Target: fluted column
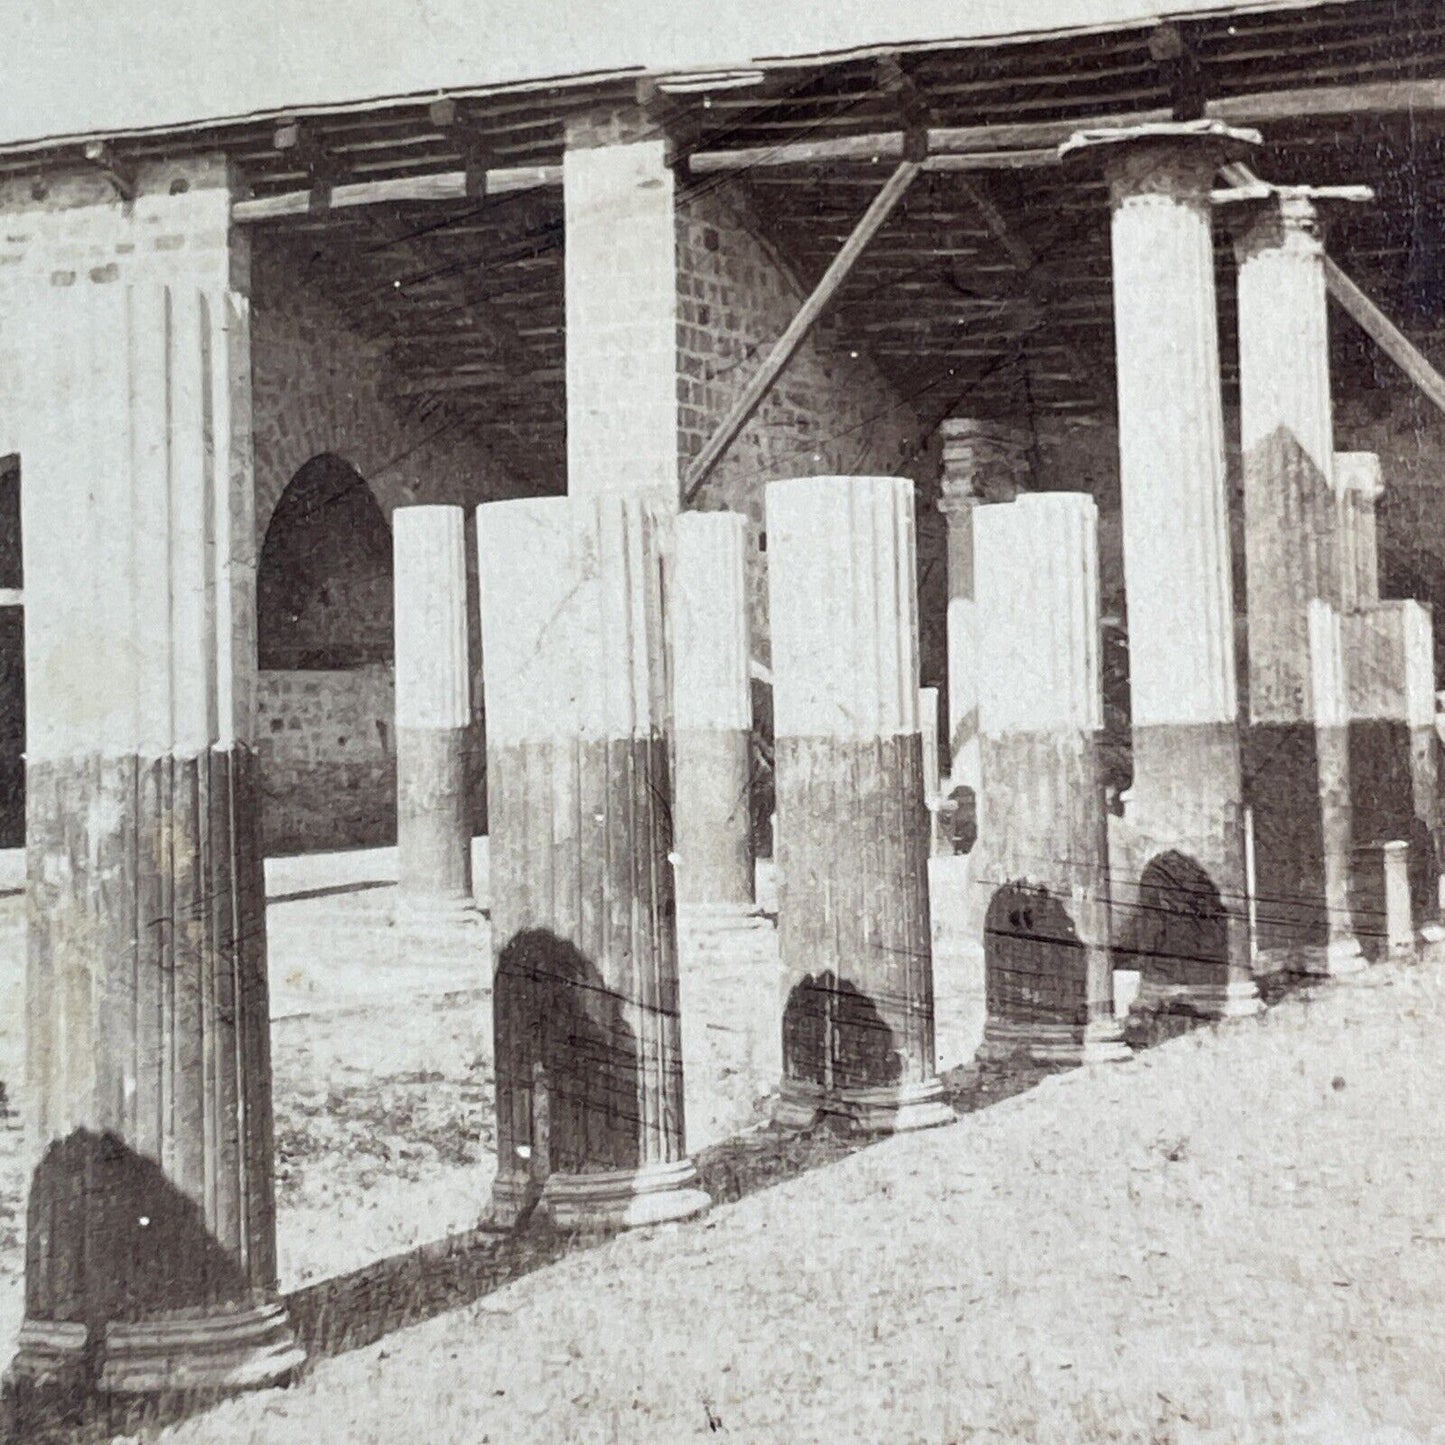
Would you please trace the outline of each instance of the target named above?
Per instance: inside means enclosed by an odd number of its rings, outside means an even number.
[[[935,1072],[932,968],[927,868],[928,840],[918,713],[918,658],[912,485],[899,479],[821,477],[770,483],[766,492],[779,846],[779,928],[785,995],[780,1121],[804,1126],[821,1114],[837,1114],[868,1130],[903,1130],[952,1120]]]
[[[1249,639],[1249,722],[1244,745],[1246,799],[1253,815],[1256,936],[1260,967],[1318,974],[1354,973],[1364,964],[1358,945],[1331,909],[1327,880],[1348,875],[1351,855],[1349,812],[1334,801],[1348,795],[1347,754],[1340,751],[1341,733],[1314,712],[1315,668],[1321,661],[1311,643],[1310,606],[1317,598],[1336,610],[1345,605],[1343,503],[1335,478],[1324,255],[1316,192],[1294,187],[1250,198],[1237,222],[1240,401]],[[1329,629],[1314,636],[1322,647],[1334,633]]]
[[[254,749],[254,545],[245,252],[235,241],[208,276],[193,256],[169,284],[158,270],[99,268],[67,285],[42,282],[6,294],[3,368],[23,377],[24,528],[27,557],[27,1105],[33,1168],[28,1201],[25,1316],[12,1373],[17,1382],[135,1393],[273,1384],[303,1359],[277,1292],[265,910]],[[227,189],[206,193],[142,198],[136,208],[226,237]],[[115,211],[113,240],[125,251],[128,221]]]
[[[677,517],[669,586],[673,657],[675,820],[674,825],[678,903],[685,908],[745,914],[752,912],[755,894],[750,801],[751,710],[745,560],[745,518],[730,512],[693,513]]]
[[[464,513],[458,506],[409,506],[396,509],[392,518],[394,543],[399,903],[407,916],[429,919],[475,914],[471,870],[471,819],[466,786],[466,749],[471,718]]]
[[[516,1222],[536,1201],[559,1224],[637,1225],[684,1217],[708,1207],[685,1149],[673,874],[661,562],[672,521],[646,499],[615,495],[490,503],[477,511],[487,724],[498,1148],[492,1215],[501,1224]]]
[[[982,507],[975,515],[975,556],[979,634],[979,709],[982,774],[980,837],[986,838],[988,903],[984,936],[987,1013],[983,1054],[994,1058],[1023,1050],[1041,1060],[1098,1061],[1128,1057],[1114,1015],[1109,929],[1108,846],[1097,737],[1102,727],[1096,504],[1086,493],[1032,494],[1007,505]]]
[[[1018,430],[995,421],[975,418],[950,418],[941,423],[942,469],[938,507],[947,522],[948,611],[947,616],[948,675],[948,741],[952,787],[966,787],[977,793],[979,782],[979,752],[977,736],[977,645],[974,607],[973,513],[981,503],[1012,500],[1027,475],[1028,438]]]
[[[1259,139],[1210,121],[1080,133],[1064,149],[1066,155],[1090,154],[1103,163],[1110,188],[1124,565],[1128,600],[1134,779],[1130,821],[1141,838],[1140,907],[1120,938],[1141,969],[1141,1001],[1215,1015],[1257,1011],[1259,1002],[1250,971],[1228,517],[1210,195],[1218,166]]]

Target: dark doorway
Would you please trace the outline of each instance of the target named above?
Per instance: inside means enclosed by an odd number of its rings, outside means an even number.
[[[1138,910],[1127,931],[1120,964],[1140,970],[1141,976],[1166,986],[1208,986],[1221,984],[1227,974],[1228,956],[1227,918],[1218,888],[1197,862],[1173,850],[1154,858],[1143,871],[1140,883]]]
[[[259,666],[264,670],[344,670],[391,660],[393,652],[393,558],[390,526],[366,482],[347,462],[325,453],[306,463],[290,481],[272,516],[261,551],[257,581]]]
[[[998,890],[990,901],[985,920],[984,941],[986,1005],[989,1017],[1013,1022],[1081,1026],[1087,1023],[1087,952],[1063,904],[1044,887],[1011,882]]]

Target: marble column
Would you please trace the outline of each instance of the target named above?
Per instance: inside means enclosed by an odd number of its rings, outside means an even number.
[[[948,613],[947,618],[948,674],[948,750],[951,763],[950,788],[967,787],[976,796],[979,784],[977,725],[977,644],[974,613],[973,513],[978,504],[1013,500],[1027,476],[1028,436],[1004,423],[980,418],[950,418],[941,423],[942,469],[938,507],[947,522]]]
[[[1218,1017],[1255,1012],[1261,1006],[1250,968],[1243,801],[1237,710],[1230,546],[1210,195],[1219,165],[1246,152],[1259,136],[1208,121],[1080,132],[1062,149],[1066,156],[1088,155],[1104,167],[1111,195],[1113,279],[1125,581],[1128,600],[1134,782],[1127,821],[1137,839],[1136,911],[1116,924],[1115,939],[1141,970],[1140,1002]]]
[[[432,921],[475,917],[471,870],[471,817],[466,782],[466,750],[471,714],[464,515],[461,506],[402,506],[393,512],[399,910],[408,919]]]
[[[506,1227],[538,1207],[560,1226],[632,1226],[688,1217],[709,1206],[685,1149],[672,839],[662,562],[673,519],[648,499],[614,494],[491,503],[477,512],[488,758],[498,1156],[491,1218]]]
[[[1245,793],[1253,818],[1257,967],[1327,975],[1357,972],[1364,962],[1357,940],[1332,912],[1326,880],[1348,876],[1351,854],[1347,751],[1338,749],[1344,735],[1315,716],[1310,606],[1317,599],[1336,609],[1345,606],[1341,493],[1336,486],[1323,245],[1317,203],[1323,193],[1294,188],[1268,191],[1236,205],[1241,424],[1249,650],[1249,723],[1244,735]]]
[[[780,1122],[803,1127],[830,1113],[866,1131],[894,1131],[950,1122],[953,1117],[935,1071],[933,993],[928,882],[928,828],[918,710],[918,655],[912,484],[902,479],[866,477],[822,477],[773,482],[766,488],[779,849],[779,932],[785,994]]]
[[[265,908],[254,739],[255,608],[246,250],[229,229],[229,188],[221,166],[177,189],[170,175],[146,181],[131,210],[97,201],[95,215],[69,214],[77,233],[89,218],[120,260],[79,275],[64,271],[5,289],[0,364],[24,394],[16,425],[25,471],[27,730],[27,1117],[30,1157],[24,1319],[10,1376],[20,1393],[39,1387],[137,1393],[243,1388],[285,1380],[304,1359],[277,1290]],[[129,260],[157,224],[213,249],[166,270]]]
[[[754,912],[755,886],[751,826],[751,709],[745,559],[745,517],[729,512],[691,512],[677,517],[668,581],[672,640],[675,804],[674,836],[678,905],[690,913],[748,916]]]
[[[1129,1055],[1115,1020],[1109,930],[1108,841],[1098,743],[1102,722],[1096,504],[1084,493],[1036,494],[976,511],[974,537],[979,635],[979,714],[982,764],[981,835],[988,838],[988,901],[984,933],[987,1014],[982,1057],[1003,1057],[1022,1051],[1039,1060],[1077,1062],[1120,1059]]]

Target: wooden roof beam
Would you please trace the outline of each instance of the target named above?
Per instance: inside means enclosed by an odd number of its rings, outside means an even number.
[[[799,347],[816,324],[866,248],[894,210],[922,169],[920,161],[902,160],[881,189],[807,298],[686,472],[682,500],[684,507],[693,500],[719,461],[762,402]]]

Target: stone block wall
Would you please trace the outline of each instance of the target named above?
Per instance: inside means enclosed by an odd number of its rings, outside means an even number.
[[[263,833],[268,854],[388,844],[395,841],[395,744],[393,675],[390,665],[376,665],[344,671],[264,671],[259,674],[257,738],[263,797]]]

